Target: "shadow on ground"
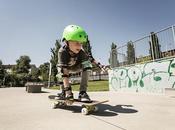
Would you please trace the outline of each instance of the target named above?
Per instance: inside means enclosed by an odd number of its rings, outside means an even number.
[[[42,91],[40,92],[31,92],[33,93],[29,92],[29,93],[33,94],[37,94],[46,93],[51,93],[47,91]]]
[[[138,112],[138,111],[132,108],[134,106],[130,105],[118,105],[112,106],[108,104],[101,104],[97,105],[99,109],[98,112],[93,112],[89,113],[92,115],[99,116],[116,116],[120,113],[123,113],[130,114]],[[56,109],[58,109],[70,110],[71,111],[74,113],[81,113],[81,111],[82,107],[80,106],[63,106]]]

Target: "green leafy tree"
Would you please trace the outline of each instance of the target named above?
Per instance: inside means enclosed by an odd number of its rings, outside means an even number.
[[[19,81],[16,75],[14,74],[10,74],[6,73],[4,80],[4,85],[7,86],[11,87],[15,86],[19,86],[18,83],[19,85]]]
[[[4,85],[4,81],[5,75],[6,73],[1,60],[0,61],[0,86]]]
[[[32,66],[31,69],[30,75],[30,79],[31,81],[35,81],[35,82],[39,81],[39,77],[40,73],[39,68],[35,67],[37,66]]]
[[[117,67],[119,64],[118,59],[117,48],[116,44],[112,43],[111,48],[110,56],[109,61],[111,68]]]
[[[91,47],[89,39],[87,37],[87,43],[85,44],[83,44],[83,48],[88,55],[92,55],[92,50],[91,52],[92,48],[93,47]]]
[[[12,78],[13,77],[15,82],[12,84],[15,86],[24,86],[27,81],[30,80],[29,69],[31,68],[30,63],[31,61],[29,56],[23,55],[24,56],[20,56],[20,58],[16,60],[16,64],[17,63],[15,67],[13,67],[13,74]]]
[[[52,70],[51,80],[54,80],[52,81],[57,82],[57,77],[56,76],[58,72],[57,70],[58,58],[58,52],[61,46],[61,42],[60,44],[61,41],[60,40],[56,40],[55,47],[51,48],[51,59],[50,60],[52,67],[51,72]]]
[[[159,44],[159,40],[157,35],[153,32],[151,32],[151,41],[149,41],[150,47],[150,53],[152,58],[157,59],[161,58],[162,57],[161,53],[162,55],[161,51],[160,47],[161,49],[161,45]]]
[[[49,66],[50,66],[49,62],[47,62],[39,66],[40,75],[40,79],[43,81],[48,81],[49,75]]]
[[[87,37],[87,41],[86,44],[83,44],[83,48],[87,55],[91,58],[93,57],[92,52],[92,46],[90,45],[90,41]],[[96,71],[100,69],[96,66],[96,65],[92,64],[93,66],[93,71]],[[91,60],[91,59],[90,58],[90,60]]]
[[[25,56],[20,56],[20,58],[16,60],[17,66],[16,64],[15,71],[15,72],[19,74],[22,73],[27,73],[25,74],[29,73],[29,70],[31,66],[30,67],[30,63],[31,61],[29,56],[23,55]]]
[[[2,61],[0,59],[0,86],[4,85],[2,86],[6,87],[4,86],[15,86],[12,84],[16,81],[14,81],[14,76],[13,78],[12,74],[8,74],[3,65]]]
[[[134,64],[135,62],[135,52],[134,45],[132,41],[129,41],[127,44],[127,60],[128,64]]]

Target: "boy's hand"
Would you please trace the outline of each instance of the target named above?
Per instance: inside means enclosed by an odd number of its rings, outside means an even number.
[[[98,62],[97,65],[97,66],[104,72],[108,71],[106,70],[106,66],[101,64]]]

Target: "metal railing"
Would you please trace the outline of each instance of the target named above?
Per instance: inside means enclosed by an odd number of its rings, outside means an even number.
[[[134,41],[131,41],[129,42],[133,44],[134,52],[135,56],[134,57],[132,64],[141,63],[158,60],[170,57],[175,57],[175,26],[173,25],[169,27],[168,27],[157,32],[152,32],[148,35]],[[127,43],[122,46],[117,48],[117,54],[118,66],[123,66],[131,64],[131,63],[128,62],[128,52],[127,54],[128,48]]]

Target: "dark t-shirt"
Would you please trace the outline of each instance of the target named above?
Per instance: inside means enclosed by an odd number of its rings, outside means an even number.
[[[61,67],[71,68],[75,66],[79,65],[84,61],[90,60],[89,59],[88,53],[87,55],[84,50],[81,49],[79,53],[71,55],[69,52],[70,51],[68,47],[66,45],[64,46],[59,49],[58,56],[58,67],[59,67],[63,68]]]

